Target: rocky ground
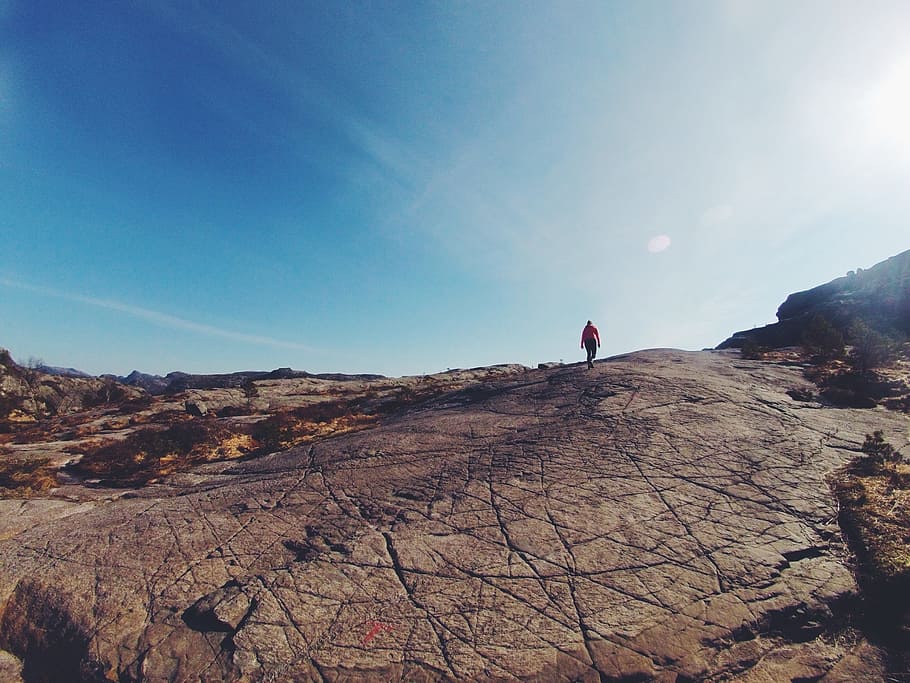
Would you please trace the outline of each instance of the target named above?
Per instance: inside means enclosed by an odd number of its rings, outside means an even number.
[[[581,365],[480,374],[421,393],[415,384],[369,426],[330,438],[315,438],[275,455],[197,465],[139,486],[115,488],[77,479],[34,497],[0,501],[0,679],[29,681],[539,680],[642,681],[886,680],[888,655],[866,638],[856,620],[857,590],[828,478],[858,452],[866,435],[878,430],[903,453],[910,452],[907,416],[882,409],[833,408],[805,398],[813,393],[797,363],[741,360],[738,353],[653,350],[598,362],[592,371]]]
[[[453,370],[433,375],[395,378],[350,376],[339,379],[315,378],[263,379],[241,386],[189,389],[152,396],[143,390],[114,383],[101,399],[96,395],[103,382],[93,378],[64,378],[35,372],[30,386],[15,379],[27,370],[16,366],[6,375],[0,363],[0,379],[14,386],[5,399],[23,406],[0,421],[0,497],[23,497],[45,494],[61,481],[123,486],[149,483],[208,461],[253,457],[332,435],[374,426],[382,419],[444,393],[489,380],[526,372],[528,368],[517,364]],[[32,386],[56,398],[54,405],[69,406],[66,410],[33,409]],[[232,380],[232,375],[202,377],[217,380]]]

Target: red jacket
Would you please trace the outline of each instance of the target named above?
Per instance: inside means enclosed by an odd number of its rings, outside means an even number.
[[[600,346],[600,340],[599,333],[597,327],[592,324],[590,325],[586,325],[582,333],[581,340],[581,347],[583,347],[585,340],[590,339],[596,339],[598,346]]]

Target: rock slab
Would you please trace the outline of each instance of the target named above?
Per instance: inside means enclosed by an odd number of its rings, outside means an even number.
[[[22,680],[212,681],[361,680],[718,681],[841,680],[860,671],[865,680],[882,680],[876,650],[860,639],[846,642],[844,620],[857,590],[846,563],[826,476],[858,450],[865,433],[881,428],[894,443],[906,443],[906,420],[883,411],[838,410],[793,400],[786,392],[804,385],[798,368],[740,360],[735,353],[655,350],[601,362],[536,370],[450,393],[376,428],[248,462],[213,464],[157,485],[105,499],[69,492],[71,515],[56,509],[52,520],[9,521],[0,548],[0,647],[22,660]],[[5,517],[28,512],[18,501],[3,501]]]

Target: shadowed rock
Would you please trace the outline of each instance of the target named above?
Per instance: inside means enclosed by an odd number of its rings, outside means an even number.
[[[184,405],[186,413],[195,417],[204,417],[208,412],[208,408],[204,402],[196,400],[188,400]]]
[[[805,291],[790,294],[777,311],[778,322],[758,328],[737,332],[719,345],[717,349],[740,348],[748,341],[763,346],[775,348],[802,344],[805,332],[815,316],[821,316],[835,325],[837,329],[846,330],[854,320],[864,320],[879,328],[903,337],[910,335],[910,249],[877,264],[866,270],[860,270]]]
[[[866,642],[844,638],[842,618],[857,589],[845,562],[826,476],[858,450],[865,433],[881,428],[894,443],[905,444],[906,419],[882,411],[836,410],[789,397],[788,390],[806,388],[797,368],[738,360],[737,354],[656,350],[597,363],[592,371],[578,365],[523,372],[445,395],[379,426],[248,462],[212,464],[114,499],[70,488],[72,510],[51,509],[42,521],[19,501],[0,501],[0,647],[22,660],[25,680],[519,680],[817,680],[882,679],[880,655]]]

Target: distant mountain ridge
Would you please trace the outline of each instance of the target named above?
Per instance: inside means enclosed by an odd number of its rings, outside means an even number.
[[[37,370],[49,375],[71,377],[91,378],[95,376],[74,368],[66,368],[41,364],[37,366]]]
[[[892,337],[903,338],[910,336],[910,249],[883,261],[866,270],[860,269],[808,290],[790,294],[777,310],[778,322],[750,330],[738,331],[716,348],[741,348],[746,341],[772,348],[801,345],[806,326],[815,316],[821,315],[838,329],[845,330],[857,319]]]
[[[159,395],[167,393],[177,393],[191,389],[238,388],[248,381],[311,378],[338,381],[368,381],[382,379],[386,377],[378,374],[311,373],[304,371],[297,371],[290,368],[279,368],[271,371],[243,371],[219,374],[194,374],[176,371],[163,376],[147,374],[135,370],[125,377],[105,376],[127,385],[141,388],[153,395]]]

